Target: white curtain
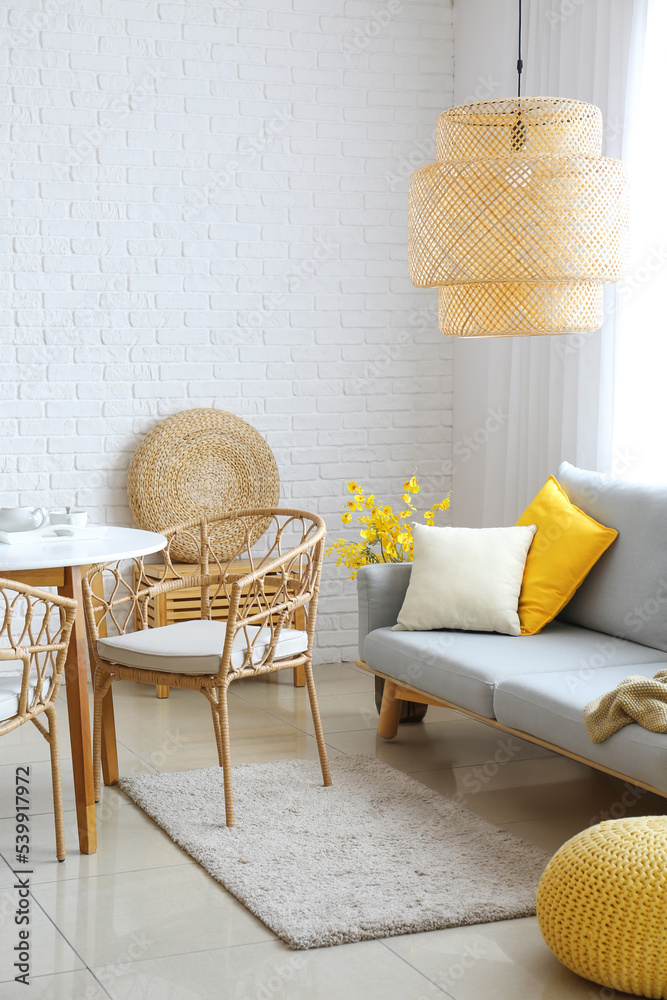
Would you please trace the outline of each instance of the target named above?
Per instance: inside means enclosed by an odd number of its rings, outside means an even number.
[[[667,3],[663,0],[653,0],[649,5],[646,39],[638,99],[632,118],[633,127],[629,137],[627,158],[632,186],[632,256],[629,276],[619,288],[619,318],[617,344],[617,373],[615,390],[614,458],[619,472],[627,478],[667,483],[667,446],[665,430],[665,380],[667,369],[667,313],[665,307],[665,290],[667,286],[667,196],[665,192],[665,156],[667,152],[667,138],[662,126],[665,62],[667,51]]]
[[[454,341],[453,500],[454,523],[475,526],[512,524],[562,459],[585,468],[603,470],[611,468],[617,308],[615,286],[605,287],[605,321],[602,330],[590,335],[553,336]],[[524,0],[524,73],[522,93],[543,96],[561,96],[587,101],[601,107],[605,125],[603,155],[623,158],[627,142],[627,123],[632,110],[644,43],[647,0]]]

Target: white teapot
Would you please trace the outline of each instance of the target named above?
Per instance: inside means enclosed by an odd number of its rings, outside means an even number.
[[[36,529],[44,525],[47,519],[48,515],[46,510],[42,508],[33,508],[25,506],[11,507],[0,508],[0,530],[6,532],[18,532],[32,530]]]

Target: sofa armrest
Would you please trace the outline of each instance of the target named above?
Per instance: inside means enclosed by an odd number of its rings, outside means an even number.
[[[411,563],[379,563],[360,567],[357,574],[357,581],[359,616],[359,650],[360,658],[364,658],[363,648],[366,636],[372,631],[376,629],[395,625],[406,594],[411,572]]]

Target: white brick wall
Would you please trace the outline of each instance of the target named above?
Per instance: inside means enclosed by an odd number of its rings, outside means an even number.
[[[336,538],[344,480],[353,476],[392,498],[415,468],[428,480],[428,495],[443,494],[449,484],[441,469],[451,446],[451,348],[437,330],[434,293],[411,288],[406,269],[406,190],[410,171],[433,158],[434,118],[452,101],[453,67],[451,10],[446,0],[243,0],[159,3],[152,0],[12,0],[3,7],[3,155],[9,158],[2,213],[8,217],[7,264],[2,270],[0,397],[2,441],[0,504],[80,504],[111,523],[131,523],[124,490],[131,451],[159,418],[188,407],[215,406],[240,414],[265,434],[279,461],[284,501],[323,512]],[[318,659],[343,660],[356,656],[355,588],[329,564],[324,571]]]

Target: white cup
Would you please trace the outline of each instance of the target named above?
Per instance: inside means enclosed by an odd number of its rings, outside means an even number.
[[[65,525],[80,528],[86,527],[88,519],[88,511],[76,509],[67,511],[54,511],[50,512],[50,521],[51,525]]]

